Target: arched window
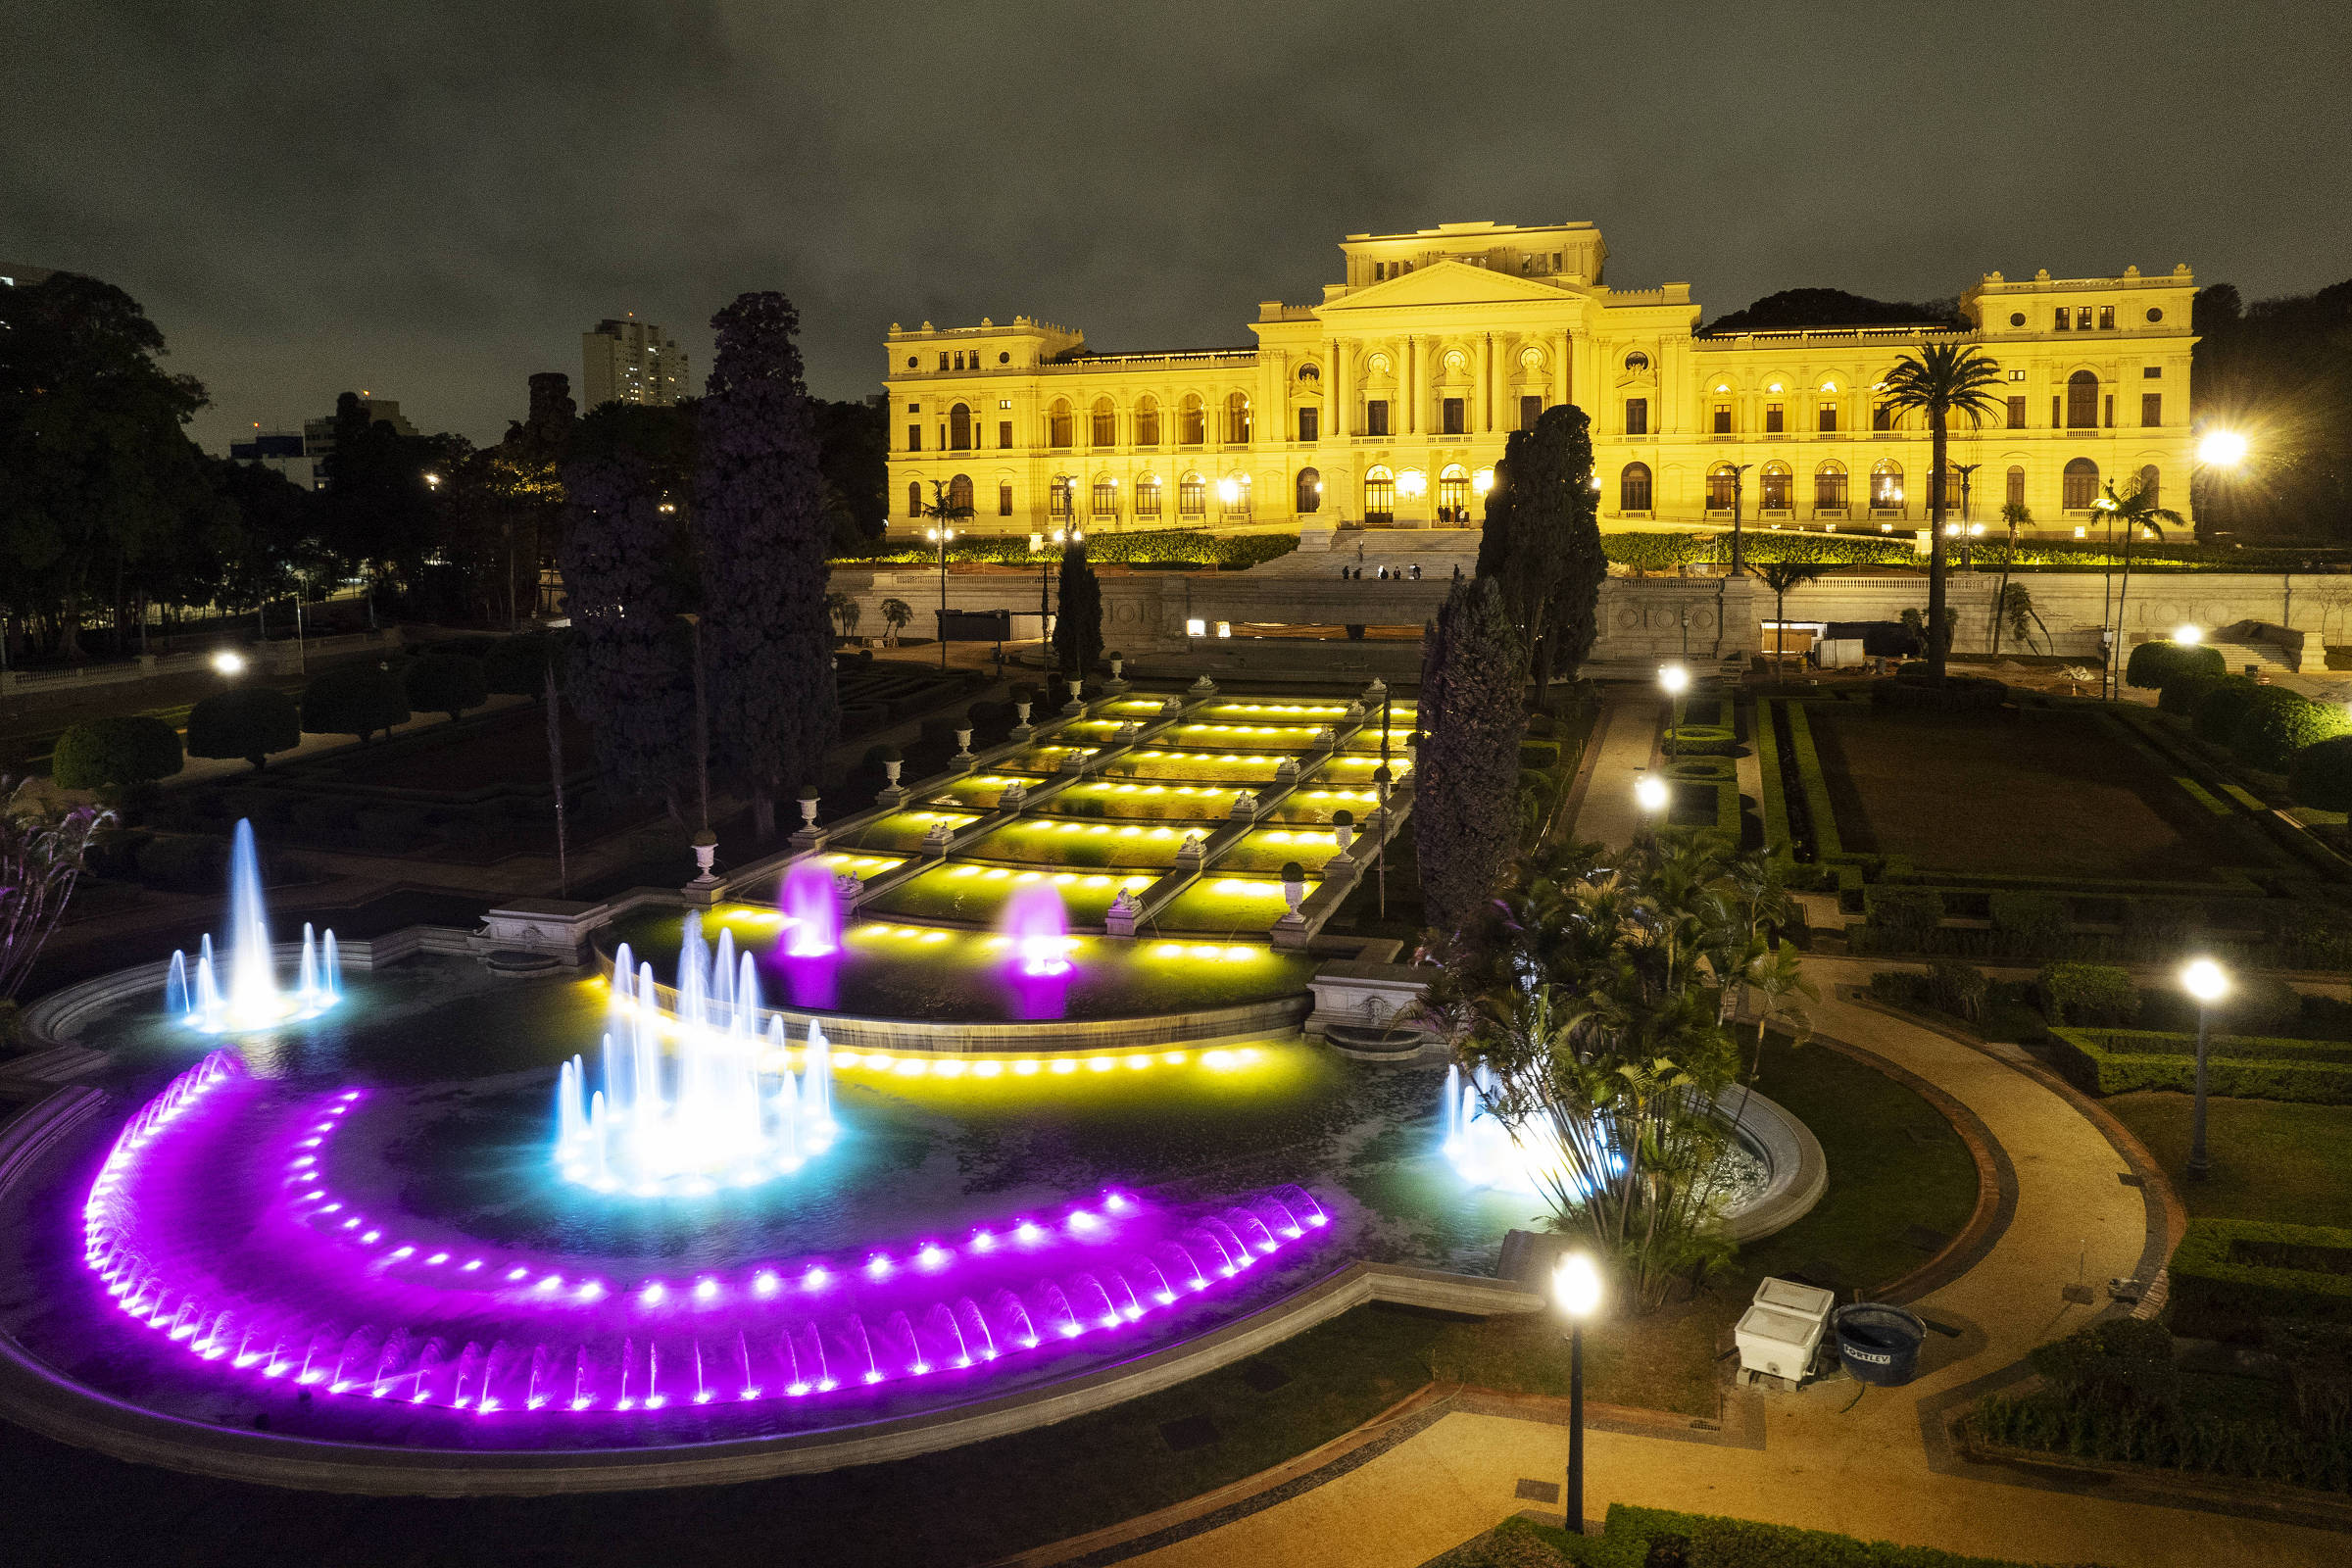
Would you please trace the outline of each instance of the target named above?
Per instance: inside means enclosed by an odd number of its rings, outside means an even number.
[[[969,406],[959,402],[953,407],[950,414],[950,446],[952,450],[960,451],[972,450],[973,444],[973,422]]]
[[[1068,449],[1072,444],[1072,414],[1070,404],[1065,400],[1056,400],[1050,411],[1049,419],[1049,446],[1058,449]]]
[[[1787,465],[1779,463],[1765,465],[1761,474],[1759,507],[1765,511],[1788,511],[1791,507],[1791,471]]]
[[[2065,465],[2062,477],[2062,506],[2065,511],[2082,511],[2090,509],[2099,495],[2099,470],[2096,463],[2086,458],[2078,458]]]
[[[1620,475],[1620,511],[1628,513],[1645,513],[1652,510],[1652,473],[1647,465],[1637,462],[1625,466]]]
[[[948,503],[951,509],[961,509],[968,514],[973,505],[973,483],[968,475],[958,473],[951,479],[948,491]]]
[[[1319,383],[1320,373],[1318,366],[1312,362],[1300,365],[1296,378],[1302,383]]]
[[[1875,510],[1900,511],[1904,501],[1903,471],[1899,465],[1890,460],[1879,462],[1873,468],[1871,478],[1870,505]]]
[[[1134,444],[1139,447],[1157,447],[1160,440],[1160,417],[1159,407],[1155,398],[1145,396],[1138,405],[1134,417]]]
[[[1055,518],[1068,519],[1072,514],[1074,480],[1066,475],[1057,475],[1051,481],[1050,500],[1050,514]]]
[[[1948,466],[1938,488],[1940,492],[1940,501],[1947,513],[1956,516],[1962,506],[1964,496],[1969,490],[1965,477],[1956,466]]]
[[[1235,474],[1219,482],[1219,498],[1226,518],[1246,518],[1250,514],[1252,505],[1253,483],[1251,477],[1246,474]]]
[[[1093,482],[1091,489],[1091,514],[1098,518],[1114,518],[1117,514],[1118,485],[1116,479],[1106,475],[1099,475]]]
[[[907,501],[906,515],[911,518],[922,515],[922,493],[919,481],[910,481],[907,487]]]
[[[1322,496],[1322,486],[1318,470],[1312,467],[1300,469],[1297,477],[1296,510],[1299,514],[1307,514],[1319,512]]]
[[[1367,472],[1364,483],[1364,507],[1365,520],[1370,523],[1389,524],[1394,520],[1396,487],[1392,470],[1385,466],[1376,466]]]
[[[1203,406],[1199,396],[1188,394],[1180,406],[1178,440],[1183,446],[1200,446],[1205,443],[1205,417]]]
[[[2022,507],[2026,506],[2026,472],[2023,467],[2012,466],[2006,472],[2005,506]]]
[[[1237,391],[1230,394],[1226,402],[1225,430],[1225,443],[1233,445],[1247,444],[1250,437],[1250,416],[1249,399],[1245,393]]]
[[[2066,426],[2070,428],[2095,428],[2098,424],[2099,382],[2095,373],[2086,369],[2075,371],[2068,379],[2067,390]]]
[[[1448,465],[1442,470],[1439,481],[1439,521],[1468,522],[1470,486],[1468,471],[1461,465]]]
[[[1847,474],[1841,464],[1833,461],[1821,464],[1816,469],[1816,496],[1814,505],[1817,511],[1843,511],[1847,506]]]
[[[1115,444],[1115,407],[1108,397],[1096,400],[1091,412],[1091,446],[1098,448],[1106,448]]]
[[[1138,517],[1158,517],[1161,512],[1162,498],[1161,482],[1156,475],[1146,474],[1137,481],[1135,496],[1135,513]]]
[[[2151,507],[2161,507],[2160,477],[2158,468],[2153,465],[2142,466],[2138,472],[2138,491],[2144,496]]]
[[[1734,506],[1740,480],[1737,471],[1730,464],[1719,465],[1709,473],[1707,481],[1707,510],[1730,513]]]
[[[1179,480],[1179,515],[1189,517],[1200,517],[1205,514],[1205,488],[1201,476],[1196,472],[1188,472]]]

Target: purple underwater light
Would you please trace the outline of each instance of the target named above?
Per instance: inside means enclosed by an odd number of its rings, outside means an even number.
[[[1059,1212],[1018,1215],[960,1237],[916,1237],[848,1256],[780,1258],[699,1272],[652,1274],[623,1259],[543,1255],[480,1243],[426,1221],[369,1211],[338,1193],[327,1171],[338,1135],[366,1099],[362,1089],[297,1098],[248,1077],[226,1054],[215,1054],[172,1083],[123,1126],[92,1185],[83,1211],[85,1259],[122,1311],[200,1361],[326,1394],[465,1410],[632,1412],[691,1404],[851,1395],[909,1379],[986,1371],[1071,1341],[1115,1334],[1237,1279],[1329,1224],[1322,1205],[1291,1186],[1234,1203],[1164,1207],[1113,1190]],[[224,1199],[246,1223],[221,1225]]]

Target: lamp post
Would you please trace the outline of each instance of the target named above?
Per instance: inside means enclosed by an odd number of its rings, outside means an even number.
[[[943,672],[947,669],[945,619],[948,608],[948,547],[955,536],[954,528],[941,525],[927,530],[927,538],[937,546],[940,586],[940,614],[938,627],[941,668]]]
[[[1670,663],[1659,667],[1659,684],[1672,700],[1672,720],[1667,739],[1667,757],[1671,762],[1677,754],[1677,735],[1683,724],[1685,710],[1685,697],[1690,679],[1687,667],[1679,663]]]
[[[1729,575],[1744,575],[1742,517],[1744,473],[1754,465],[1727,465],[1731,469],[1733,482],[1734,512],[1732,540],[1733,550]]]
[[[1072,520],[1072,524],[1064,528],[1054,529],[1049,537],[1057,550],[1053,553],[1041,552],[1040,612],[1041,616],[1041,649],[1050,643],[1050,621],[1051,613],[1049,594],[1053,562],[1057,558],[1060,549],[1083,542],[1084,533]],[[1041,653],[1041,661],[1047,656]]]
[[[1377,908],[1379,918],[1385,921],[1385,846],[1390,832],[1387,817],[1389,795],[1393,774],[1391,767],[1385,763],[1375,768],[1374,779],[1378,801],[1379,822],[1379,837],[1376,847]],[[1386,741],[1384,728],[1384,750]]]
[[[2180,975],[2182,986],[2198,1004],[2198,1025],[2196,1042],[2190,1147],[2184,1171],[2190,1180],[2203,1180],[2209,1169],[2206,1142],[2207,1104],[2207,1065],[2211,1004],[2226,996],[2230,985],[2227,973],[2212,959],[2200,958],[2187,963]]]
[[[1569,1535],[1585,1534],[1584,1482],[1584,1435],[1582,1370],[1582,1334],[1585,1321],[1597,1309],[1602,1292],[1599,1274],[1591,1256],[1581,1251],[1562,1255],[1553,1272],[1553,1296],[1569,1324],[1570,1366],[1570,1449],[1566,1477],[1563,1523]]]

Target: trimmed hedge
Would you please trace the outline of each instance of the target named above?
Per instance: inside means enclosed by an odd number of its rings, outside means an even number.
[[[2172,1311],[2178,1332],[2199,1334],[2212,1329],[2239,1327],[2251,1319],[2281,1318],[2352,1324],[2352,1230],[2224,1219],[2192,1219],[2170,1263]],[[2332,1267],[2290,1266],[2297,1262],[2330,1262]]]
[[[2239,719],[2246,710],[2254,693],[2262,689],[2251,677],[2240,674],[2225,676],[2214,682],[2197,698],[2192,716],[2192,729],[2198,738],[2216,746],[2231,746]]]
[[[2327,1104],[2352,1104],[2352,1044],[2218,1035],[2208,1039],[2208,1093],[2215,1096]],[[2194,1088],[2194,1034],[2111,1029],[2054,1028],[2050,1032],[2060,1067],[2080,1088],[2104,1096],[2146,1090],[2188,1092]]]
[[[69,789],[119,788],[151,782],[182,771],[183,763],[179,732],[162,719],[146,715],[120,715],[83,720],[63,731],[52,752],[52,776],[58,787]]]
[[[566,639],[549,633],[523,633],[500,639],[488,649],[481,661],[481,670],[488,693],[544,699],[546,670],[551,662],[556,663],[558,686],[564,685],[564,673],[562,661]]]
[[[2127,662],[2126,683],[2138,689],[2160,689],[2177,678],[2193,675],[2218,676],[2226,673],[2226,662],[2219,649],[2159,638],[2133,647]]]
[[[1523,740],[1519,748],[1519,765],[1521,769],[1552,770],[1558,765],[1560,749],[1556,742],[1548,740]]]
[[[2128,1027],[2137,1016],[2141,997],[2132,976],[2122,968],[2083,962],[2057,962],[2044,965],[2037,976],[2036,987],[2044,1013],[2054,1025],[2077,1024]]]
[[[186,747],[190,756],[209,759],[244,759],[257,770],[265,768],[268,755],[292,750],[301,744],[300,709],[292,697],[276,688],[256,685],[237,687],[201,699],[190,711],[186,733]]]
[[[2316,704],[2298,693],[2279,686],[2257,686],[2232,727],[2229,744],[2239,761],[2247,767],[2269,772],[2284,772],[2293,757],[2305,747],[2351,732],[2352,726],[2341,704]]]
[[[412,713],[400,676],[370,663],[363,662],[331,667],[316,677],[304,691],[301,702],[302,727],[311,733],[354,734],[365,742],[374,733],[407,722]]]
[[[418,659],[407,668],[404,685],[409,705],[414,710],[445,713],[454,721],[466,710],[482,706],[489,696],[482,660],[452,653],[432,652]]]
[[[2299,806],[2322,810],[2352,812],[2352,735],[2337,735],[2309,744],[2294,755],[2287,770],[2289,793]]]
[[[1534,1553],[1549,1551],[1561,1560],[1600,1568],[1647,1568],[1668,1563],[1685,1568],[2034,1568],[2012,1560],[1969,1556],[1930,1547],[1908,1545],[1736,1518],[1611,1504],[1600,1535],[1569,1538],[1562,1531],[1521,1518],[1508,1519],[1493,1533],[1485,1563],[1521,1565],[1544,1560]]]
[[[1986,901],[1993,930],[2028,951],[2048,948],[2071,933],[2072,919],[2065,900],[2046,894],[2016,892],[1993,892]]]
[[[1676,756],[1734,756],[1738,750],[1735,730],[1725,726],[1687,723],[1680,726],[1666,726],[1665,739],[1669,750]]]
[[[1092,564],[1167,565],[1193,564],[1242,569],[1296,551],[1298,538],[1290,534],[1214,535],[1203,531],[1186,529],[1091,535],[1087,541],[1087,555]],[[948,553],[949,562],[1035,566],[1039,553],[1031,552],[1024,534],[974,536],[954,541]],[[830,558],[828,566],[937,564],[936,549],[877,541],[872,553]]]
[[[1864,906],[1866,920],[1890,943],[1915,949],[1933,938],[1946,912],[1942,895],[1935,889],[1880,884],[1865,889]]]
[[[2160,684],[2158,710],[2186,718],[2192,718],[2206,695],[2229,678],[2226,673],[2216,672],[2174,673]]]
[[[2005,683],[1988,677],[1948,674],[1940,685],[1933,681],[1923,663],[1900,667],[1894,679],[1871,683],[1872,701],[1896,706],[1926,708],[1949,711],[1982,711],[1999,709],[2007,701],[2008,691]]]

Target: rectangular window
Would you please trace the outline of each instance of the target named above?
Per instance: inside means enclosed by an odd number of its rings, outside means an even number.
[[[2007,399],[2007,427],[2013,429],[2025,429],[2027,416],[2027,399],[2022,396],[2012,396]]]
[[[2026,501],[2026,473],[2022,467],[2013,466],[2007,470],[2005,501],[2008,506],[2024,507]]]
[[[1712,429],[1715,434],[1728,434],[1733,432],[1733,407],[1727,403],[1720,403],[1713,406]]]
[[[1009,482],[1001,482],[999,490],[999,515],[1008,517],[1013,514],[1013,485]]]
[[[1874,406],[1872,416],[1872,429],[1877,432],[1887,432],[1893,429],[1893,411],[1889,406],[1882,403]]]
[[[910,423],[907,427],[907,438],[906,450],[909,452],[921,452],[921,432],[922,426],[918,423]]]
[[[1819,429],[1824,433],[1836,433],[1839,428],[1839,410],[1836,403],[1823,403],[1819,410]]]
[[[951,362],[949,352],[942,351],[939,355],[939,362],[938,367],[941,371],[949,370]]]
[[[1385,400],[1369,400],[1366,405],[1366,434],[1383,437],[1390,435],[1389,415],[1389,403]]]
[[[1626,434],[1631,435],[1646,435],[1648,431],[1648,406],[1646,397],[1626,399]]]
[[[2115,422],[2115,399],[2113,394],[2106,394],[2103,399],[2103,427],[2112,428]]]
[[[2067,308],[2061,306],[2056,308],[2055,315],[2055,330],[2062,332],[2069,330],[2071,321],[2070,314]]]
[[[2143,379],[2156,379],[2162,376],[2162,367],[2154,365],[2143,367]]]
[[[1313,442],[1319,439],[1319,408],[1304,407],[1298,410],[1298,439],[1302,442]]]
[[[1443,434],[1459,435],[1464,433],[1464,398],[1453,397],[1444,399],[1442,407]]]
[[[1778,403],[1767,405],[1765,423],[1765,433],[1785,433],[1784,406]]]
[[[2161,393],[2143,393],[2141,400],[2141,423],[2143,427],[2157,427],[2163,425],[2162,407],[2163,398]]]
[[[2092,308],[2087,306],[2078,308],[2076,315],[2076,326],[2078,330],[2087,331],[2092,329]]]
[[[2053,393],[2052,400],[2052,417],[2050,422],[2052,428],[2059,428],[2062,422],[2061,408],[2061,398]]]
[[[1519,428],[1533,431],[1544,410],[1544,398],[1540,395],[1523,395],[1520,400],[1520,417]]]
[[[2112,305],[2099,307],[2099,315],[2098,325],[2101,330],[2112,330],[2115,326],[2115,309]]]
[[[1091,445],[1098,448],[1108,447],[1115,444],[1115,413],[1109,408],[1100,408],[1093,412],[1091,418]]]
[[[1013,444],[1013,422],[1009,420],[1001,420],[999,424],[999,443],[1000,449],[1010,449]]]

